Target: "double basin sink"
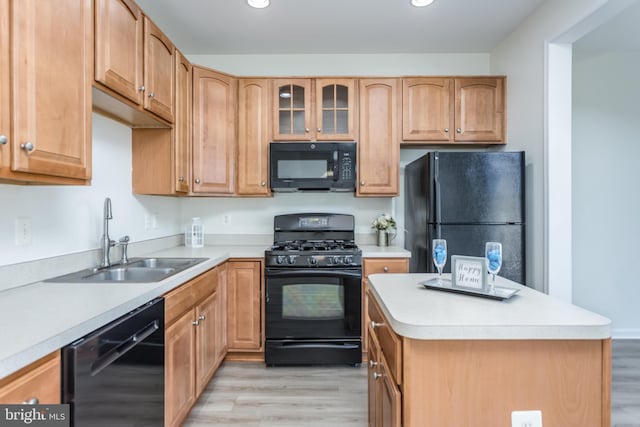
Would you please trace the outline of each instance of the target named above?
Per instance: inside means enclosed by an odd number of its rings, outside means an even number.
[[[100,269],[88,269],[75,272],[45,280],[45,282],[72,283],[138,283],[157,282],[185,270],[208,259],[206,258],[136,258],[125,264],[120,264]]]

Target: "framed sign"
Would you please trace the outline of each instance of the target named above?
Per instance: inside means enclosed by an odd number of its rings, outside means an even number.
[[[456,288],[465,289],[483,292],[488,292],[487,278],[488,274],[486,260],[485,258],[481,257],[460,256],[454,255],[452,258],[452,287]]]

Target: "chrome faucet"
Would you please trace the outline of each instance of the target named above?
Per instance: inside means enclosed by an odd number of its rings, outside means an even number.
[[[111,265],[110,258],[110,248],[115,245],[115,241],[111,240],[109,236],[108,229],[108,221],[112,219],[112,214],[111,199],[107,197],[104,202],[103,217],[103,233],[101,239],[102,256],[102,260],[100,264],[100,268],[108,267]]]

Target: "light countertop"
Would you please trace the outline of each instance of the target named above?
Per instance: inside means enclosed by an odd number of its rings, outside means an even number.
[[[418,283],[431,278],[436,274],[375,274],[369,276],[370,288],[394,331],[399,335],[409,338],[442,340],[455,339],[511,339],[609,339],[611,320],[574,305],[566,303],[502,277],[497,277],[495,285],[521,290],[508,300],[501,301],[434,290],[426,289]]]
[[[410,258],[411,254],[409,250],[396,246],[391,246],[383,247],[372,245],[358,245],[362,252],[363,258]]]

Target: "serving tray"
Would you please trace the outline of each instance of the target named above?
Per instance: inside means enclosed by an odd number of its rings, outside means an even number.
[[[437,280],[431,279],[418,283],[428,289],[449,292],[468,295],[491,299],[503,301],[510,298],[514,295],[519,292],[519,289],[515,289],[495,286],[495,292],[489,292],[477,291],[469,289],[453,288],[450,281],[443,281],[444,285],[437,283]]]

